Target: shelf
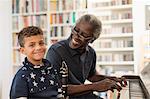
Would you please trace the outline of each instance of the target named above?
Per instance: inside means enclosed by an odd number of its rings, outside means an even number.
[[[62,23],[64,24],[50,24],[50,27],[54,27],[67,26],[73,26],[73,24],[69,23],[70,24],[66,23]]]
[[[110,62],[106,61],[108,62],[97,62],[98,65],[102,65],[115,66],[113,65],[117,66],[116,65],[120,66],[123,65],[128,65],[126,66],[130,65],[134,65],[134,62],[132,61],[127,61],[121,62],[123,61],[117,62]]]
[[[96,49],[96,52],[100,53],[99,52],[101,53],[106,52],[113,52],[111,53],[116,52],[128,52],[132,51],[130,52],[134,51],[134,48],[130,47],[132,48],[102,48]]]
[[[62,40],[67,38],[69,37],[51,37],[50,40]]]
[[[47,11],[43,12],[36,12],[24,13],[16,13],[11,16],[27,16],[36,15],[40,15],[47,14]]]
[[[56,14],[63,13],[67,13],[76,12],[73,10],[63,10],[59,11],[50,11],[49,14]]]
[[[131,19],[119,19],[117,20],[112,20],[106,21],[102,21],[102,24],[121,24],[132,23],[134,21]]]
[[[89,10],[93,11],[94,9],[94,11],[99,10],[123,10],[132,9],[132,4],[127,4],[129,5],[118,5],[105,7],[100,7],[88,9]]]
[[[133,33],[119,33],[115,34],[102,34],[100,35],[100,39],[113,38],[126,38],[133,37]]]
[[[79,12],[88,12],[88,9],[78,9],[74,10],[67,10],[55,11],[50,11],[49,14],[53,14],[66,13]]]

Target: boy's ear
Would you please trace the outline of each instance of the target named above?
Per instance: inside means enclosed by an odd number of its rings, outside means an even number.
[[[24,47],[20,47],[19,52],[23,54],[25,54],[25,50]]]

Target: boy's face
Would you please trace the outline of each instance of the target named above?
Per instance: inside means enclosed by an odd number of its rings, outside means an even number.
[[[44,39],[43,35],[34,35],[36,36],[25,37],[24,40],[24,47],[22,47],[20,48],[20,52],[26,55],[28,59],[32,64],[37,65],[41,64],[42,60],[43,56],[44,57],[46,50],[46,46],[44,42]]]

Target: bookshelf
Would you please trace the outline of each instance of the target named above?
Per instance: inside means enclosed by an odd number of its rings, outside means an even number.
[[[19,51],[19,46],[17,42],[17,36],[19,31],[24,27],[33,25],[35,26],[39,26],[44,32],[45,37],[45,41],[47,45],[47,48],[52,44],[60,40],[67,38],[70,34],[71,28],[74,24],[76,19],[80,16],[87,12],[87,0],[68,0],[70,1],[64,0],[12,0],[12,28],[13,30],[12,35],[13,41],[12,39],[13,50],[12,48],[13,56],[13,70],[14,74],[20,67],[19,66],[23,60],[24,59],[24,55],[20,54]]]
[[[116,71],[114,68],[122,69],[123,68],[127,71],[129,70],[134,71],[134,57],[133,53],[134,53],[133,35],[133,31],[132,6],[132,0],[107,0],[103,1],[97,0],[90,1],[92,0],[69,0],[71,1],[63,0],[21,0],[23,1],[17,0],[12,0],[12,21],[13,31],[12,35],[13,39],[13,61],[15,69],[13,70],[17,70],[16,69],[23,59],[25,57],[19,53],[19,48],[17,42],[17,35],[20,30],[24,27],[31,25],[39,26],[44,31],[45,35],[45,40],[48,46],[46,47],[48,47],[52,44],[58,41],[66,38],[70,35],[71,27],[75,24],[75,20],[82,15],[86,13],[88,13],[95,14],[101,21],[102,19],[103,28],[102,33],[99,39],[94,42],[91,46],[92,46],[96,49],[97,55],[97,65],[105,69],[105,67],[110,66],[114,72]]]
[[[17,42],[18,41],[17,38],[18,32],[24,27],[33,25],[35,26],[39,26],[44,32],[46,44],[47,42],[47,30],[48,32],[47,28],[47,24],[48,20],[47,16],[48,10],[47,6],[48,6],[47,0],[12,0],[12,28],[13,32],[12,34],[13,42],[12,40],[13,50],[12,48],[13,56],[13,70],[14,74],[20,67],[18,66],[21,64],[24,59],[24,55],[23,55],[19,53],[19,46]]]
[[[66,38],[70,35],[71,29],[71,28],[75,23],[75,21],[77,18],[85,13],[87,13],[87,0],[68,0],[70,1],[64,0],[50,0],[49,3],[50,7],[49,5],[49,32],[50,30],[49,35],[48,43],[50,44],[50,45],[58,41]]]
[[[95,41],[92,45],[96,50],[97,54],[97,65],[101,67],[101,69],[103,69],[105,70],[105,74],[114,74],[121,71],[124,74],[134,72],[134,44],[133,39],[134,33],[133,28],[133,24],[132,5],[132,0],[107,0],[103,1],[97,0],[88,0],[88,9],[89,13],[94,14],[101,20],[102,20],[103,27],[102,34],[101,34],[99,39]]]

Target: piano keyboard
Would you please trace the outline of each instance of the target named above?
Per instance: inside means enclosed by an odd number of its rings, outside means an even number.
[[[150,96],[144,84],[140,78],[139,76],[123,76],[127,78],[128,84],[127,88],[123,89],[124,90],[120,93],[123,94],[124,94],[125,90],[127,91],[128,89],[128,94],[129,94],[126,99],[150,99]],[[124,97],[120,98],[121,99],[125,99],[125,95]]]
[[[123,76],[126,77],[128,85],[125,87],[123,87],[123,88],[120,93],[121,93],[120,96],[120,98],[118,99],[150,99],[150,96],[147,89],[146,88],[143,82],[139,76],[133,76],[129,75],[131,76],[127,75],[129,76]],[[108,95],[107,93],[108,96],[107,99],[117,99],[117,97],[118,93],[115,89],[113,94],[111,91],[108,91]]]

